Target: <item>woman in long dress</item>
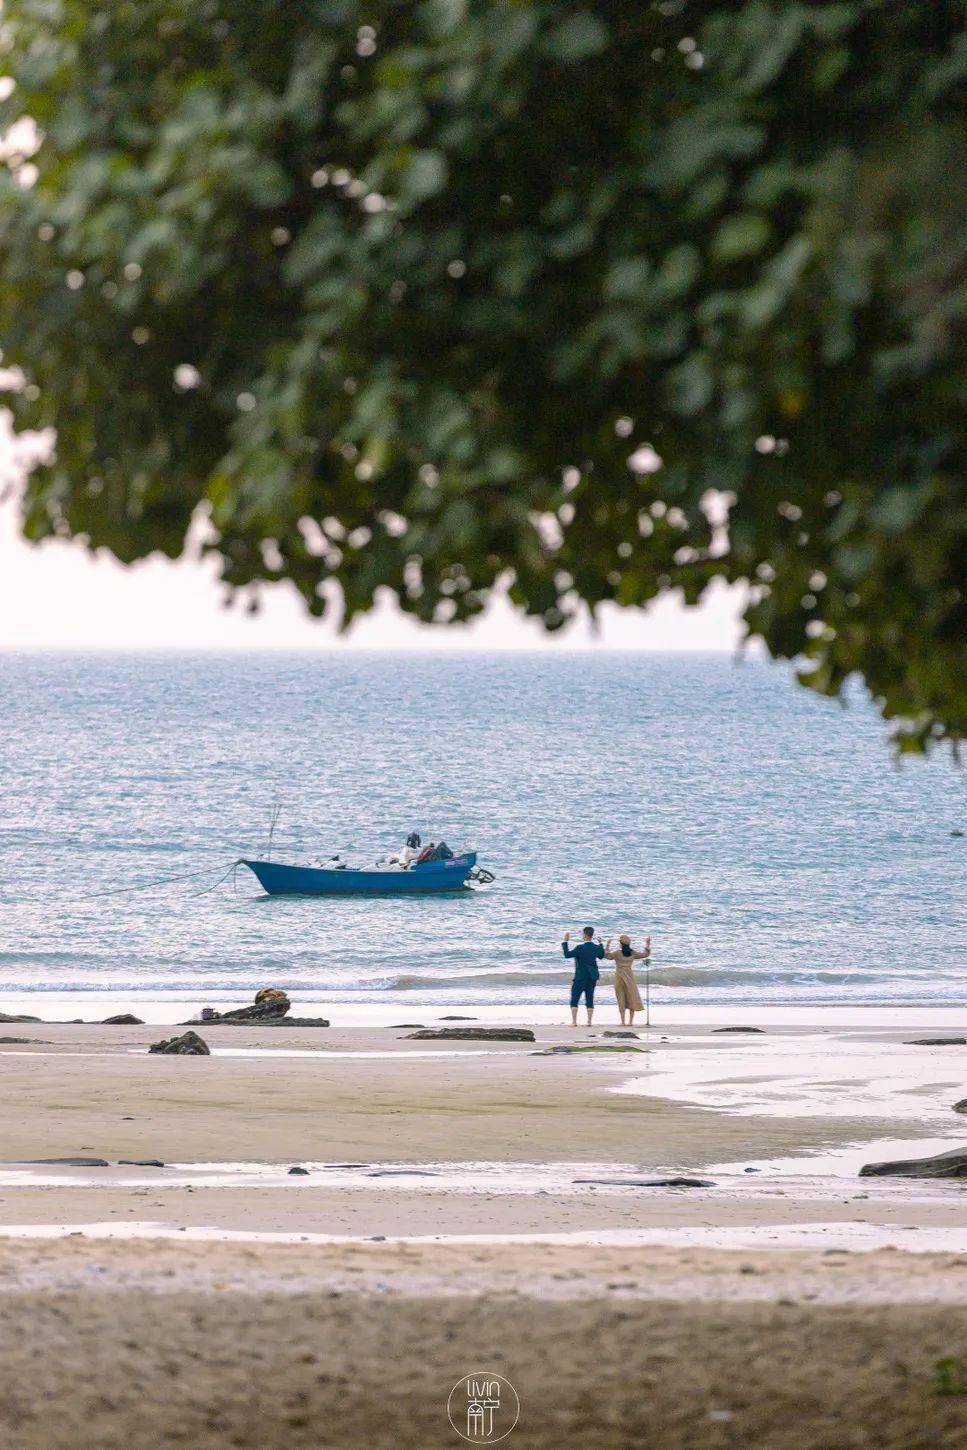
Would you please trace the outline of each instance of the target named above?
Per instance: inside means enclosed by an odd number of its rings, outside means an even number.
[[[617,949],[612,951],[610,937],[606,944],[605,957],[615,963],[615,992],[622,1025],[626,1025],[625,1013],[629,1013],[627,1025],[633,1026],[635,1013],[644,1009],[634,972],[634,962],[647,960],[650,956],[650,936],[643,951],[634,951],[628,934],[621,934]]]

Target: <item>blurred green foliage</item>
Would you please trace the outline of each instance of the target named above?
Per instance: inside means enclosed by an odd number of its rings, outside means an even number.
[[[157,549],[176,557],[200,505],[232,589],[289,577],[318,614],[326,580],[339,582],[348,621],[387,585],[419,619],[469,619],[506,577],[515,603],[556,630],[585,602],[639,605],[673,587],[695,602],[713,577],[752,584],[747,623],[777,657],[804,658],[807,683],[830,694],[858,670],[910,749],[967,726],[967,501],[964,472],[964,6],[955,3],[644,0],[261,0],[5,0],[2,69],[14,83],[0,109],[10,159],[0,192],[0,334],[5,360],[25,381],[6,396],[18,429],[56,429],[56,453],[28,479],[23,526],[29,539],[72,535],[131,561]]]
[[[958,1356],[946,1356],[936,1361],[934,1372],[934,1392],[940,1396],[967,1395],[967,1365]]]

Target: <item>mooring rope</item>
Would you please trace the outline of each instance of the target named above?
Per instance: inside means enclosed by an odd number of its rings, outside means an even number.
[[[195,871],[163,878],[158,878],[148,882],[129,885],[86,894],[83,899],[99,898],[153,889],[185,881],[194,880],[200,876],[209,874],[211,867],[205,867]],[[237,859],[216,882],[202,891],[189,893],[189,899],[194,896],[205,894],[224,882],[237,868],[238,863]]]
[[[236,859],[228,869],[217,881],[197,892],[193,892],[189,893],[188,899],[192,899],[210,893],[232,876],[233,880],[233,888],[237,896],[237,868],[241,861]]]

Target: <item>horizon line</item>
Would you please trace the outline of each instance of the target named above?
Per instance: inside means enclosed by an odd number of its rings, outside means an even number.
[[[31,655],[287,655],[318,656],[375,655],[385,656],[416,655],[431,657],[498,655],[506,656],[535,655],[551,658],[566,655],[598,656],[607,655],[678,657],[712,656],[744,661],[752,656],[760,660],[768,658],[757,640],[748,640],[731,647],[645,647],[606,645],[565,645],[549,647],[542,645],[499,646],[463,645],[425,646],[313,645],[169,644],[134,645],[72,644],[0,644],[0,656]]]

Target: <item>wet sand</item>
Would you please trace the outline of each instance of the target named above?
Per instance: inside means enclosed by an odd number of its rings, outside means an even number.
[[[321,1029],[207,1028],[212,1058],[149,1056],[158,1027],[21,1025],[4,1034],[44,1040],[0,1047],[0,1076],[6,1100],[17,1105],[0,1126],[0,1230],[3,1226],[131,1223],[250,1232],[410,1235],[584,1233],[676,1228],[705,1232],[813,1223],[862,1226],[923,1234],[932,1248],[943,1230],[967,1235],[967,1196],[959,1185],[859,1179],[855,1170],[864,1158],[884,1155],[856,1148],[856,1166],[833,1167],[849,1146],[891,1137],[899,1155],[916,1156],[920,1139],[939,1132],[963,1139],[967,1124],[950,1112],[963,1051],[907,1049],[896,1031],[805,1036],[795,1028],[748,1038],[691,1026],[618,1043],[638,1050],[614,1053],[615,1040],[550,1024],[535,1026],[536,1043],[431,1043],[408,1040],[403,1029],[364,1027]],[[904,1077],[894,1098],[863,1100],[862,1084],[833,1083],[834,1111],[801,1080],[802,1065],[819,1046],[817,1073],[902,1071],[919,1062],[923,1083]],[[576,1183],[581,1178],[659,1177],[695,1175],[715,1188],[655,1190]],[[28,1160],[76,1157],[105,1158],[108,1168],[26,1167]],[[536,1055],[561,1042],[609,1050],[562,1056]],[[126,1160],[161,1160],[162,1170],[117,1167]],[[778,1090],[776,1101],[764,1097],[768,1079]],[[291,1166],[309,1166],[307,1176],[289,1176]]]
[[[801,1031],[773,1028],[761,1038],[716,1033],[709,1027],[663,1028],[630,1043],[603,1038],[604,1026],[588,1030],[535,1024],[535,1044],[409,1041],[401,1029],[363,1027],[305,1029],[202,1027],[214,1055],[208,1058],[148,1056],[147,1045],[174,1030],[151,1027],[3,1024],[0,1035],[24,1037],[24,1043],[0,1045],[0,1084],[18,1109],[0,1127],[0,1159],[7,1161],[84,1154],[112,1159],[146,1157],[182,1162],[276,1162],[371,1160],[635,1161],[643,1167],[701,1166],[729,1159],[760,1159],[890,1135],[924,1137],[920,1115],[900,1120],[887,1102],[881,1114],[849,1110],[849,1085],[838,1091],[835,1117],[817,1101],[816,1111],[718,1111],[706,1100],[701,1106],[648,1092],[648,1076],[665,1078],[701,1055],[714,1062],[713,1083],[753,1047],[764,1054],[758,1071],[763,1078],[794,1067],[801,1052]],[[951,1085],[967,1080],[967,1053],[950,1048],[936,1059],[936,1075]],[[908,1031],[859,1033],[889,1066]],[[562,1044],[592,1047],[597,1051],[561,1057],[535,1055],[541,1049]],[[827,1073],[832,1075],[840,1034],[829,1033]],[[645,1090],[632,1096],[610,1090],[639,1079]],[[734,1109],[724,1089],[711,1100]],[[903,1063],[917,1061],[908,1048]]]

